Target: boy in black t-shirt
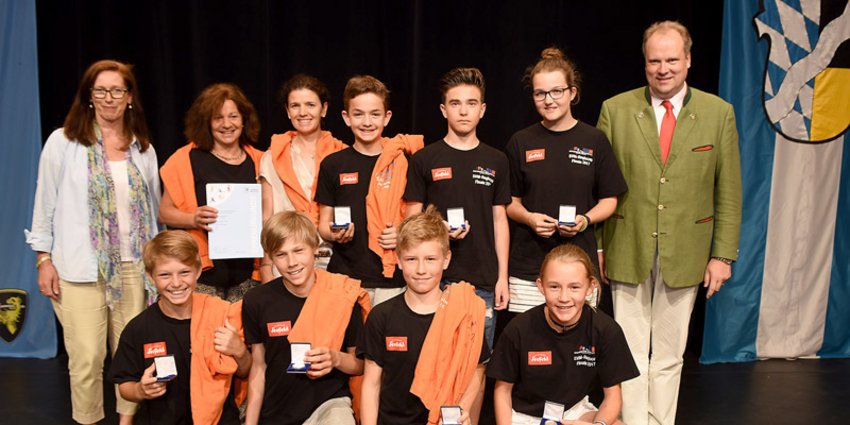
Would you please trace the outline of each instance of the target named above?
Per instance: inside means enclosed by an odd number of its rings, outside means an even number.
[[[366,358],[362,394],[361,415],[362,425],[437,423],[442,405],[458,405],[463,409],[461,423],[469,425],[471,417],[477,417],[474,401],[483,390],[484,363],[490,356],[483,334],[484,304],[471,285],[461,282],[440,290],[442,275],[450,260],[448,233],[441,216],[431,206],[426,212],[408,218],[401,224],[398,236],[399,266],[406,282],[406,292],[375,307],[369,317],[358,345],[358,354]]]
[[[247,377],[251,364],[251,356],[240,336],[240,304],[232,305],[228,302],[208,295],[194,293],[201,270],[201,262],[196,241],[185,231],[164,231],[145,245],[143,259],[148,276],[156,285],[159,295],[158,301],[128,323],[121,336],[120,342],[110,369],[109,379],[119,386],[120,394],[127,400],[141,403],[137,423],[166,424],[216,423],[239,425],[239,414],[231,387],[231,376]],[[169,363],[176,367],[176,377],[166,380],[165,370],[157,370],[157,364],[165,366]],[[214,376],[208,372],[207,364],[216,364],[218,368]]]
[[[574,244],[565,244],[557,247],[546,255],[536,283],[546,302],[518,315],[505,328],[493,353],[487,372],[488,376],[497,380],[494,392],[494,405],[497,425],[523,424],[540,425],[547,404],[560,404],[556,417],[546,417],[566,424],[587,423],[606,425],[623,424],[617,420],[622,406],[621,383],[638,376],[639,372],[620,327],[611,317],[586,305],[585,300],[597,283],[591,259],[583,249]],[[598,408],[588,401],[588,394],[597,378],[603,389],[604,399]]]
[[[278,278],[249,291],[244,298],[243,315],[246,342],[250,344],[254,363],[249,376],[248,402],[246,424],[268,423],[279,424],[322,424],[326,423],[355,425],[348,382],[350,375],[361,375],[364,362],[355,356],[356,339],[362,327],[362,312],[355,300],[359,291],[359,282],[313,267],[319,242],[315,227],[306,215],[293,211],[276,213],[265,222],[260,240],[266,253],[281,274]],[[311,343],[302,359],[293,358],[293,343]],[[307,366],[306,373],[292,373],[296,368]],[[335,290],[354,295],[351,299],[340,295]]]
[[[392,115],[389,106],[389,90],[382,82],[371,76],[354,76],[348,82],[344,91],[342,116],[354,135],[354,142],[351,149],[345,149],[327,156],[321,163],[314,200],[319,204],[319,231],[323,239],[332,242],[334,253],[326,270],[360,279],[375,305],[403,291],[403,283],[396,273],[395,249],[398,225],[401,221],[402,196],[406,182],[407,159],[404,154],[411,154],[422,147],[422,137],[401,135],[389,139],[381,136]],[[351,221],[343,224],[340,217],[335,217],[335,207],[348,209]]]
[[[408,203],[406,215],[410,216],[422,211],[424,205],[433,204],[447,218],[450,210],[461,208],[465,221],[462,226],[450,229],[452,260],[443,277],[449,282],[466,281],[475,286],[479,296],[487,302],[486,338],[492,347],[495,325],[494,309],[499,310],[507,308],[509,299],[508,280],[509,232],[506,207],[511,201],[508,158],[500,151],[480,142],[476,134],[476,128],[486,109],[484,101],[485,82],[482,73],[476,68],[456,68],[445,74],[440,81],[442,99],[441,110],[448,123],[448,131],[444,139],[431,144],[413,156],[408,173],[408,182],[404,197]]]

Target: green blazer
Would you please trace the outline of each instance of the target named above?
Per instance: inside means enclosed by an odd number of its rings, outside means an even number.
[[[710,256],[736,260],[741,219],[741,182],[738,139],[733,107],[718,97],[698,90],[689,88],[677,120],[671,148],[666,165],[662,165],[656,117],[650,102],[649,89],[645,87],[619,94],[603,103],[597,127],[605,133],[611,142],[616,158],[628,184],[628,192],[620,197],[615,213],[603,225],[601,243],[605,250],[605,266],[608,279],[635,284],[643,283],[650,274],[656,249],[659,257],[659,265],[665,284],[674,288],[693,286],[702,283]]]

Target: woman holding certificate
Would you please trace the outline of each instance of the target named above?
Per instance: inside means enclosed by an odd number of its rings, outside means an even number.
[[[164,188],[160,213],[160,220],[171,228],[186,229],[198,243],[202,262],[203,271],[198,281],[197,291],[217,296],[232,302],[242,299],[245,292],[258,284],[255,272],[255,257],[241,258],[211,259],[208,233],[219,218],[219,211],[208,204],[207,184],[256,184],[262,152],[250,146],[257,141],[259,130],[259,121],[254,107],[239,88],[232,84],[220,83],[206,88],[197,98],[186,115],[184,133],[190,143],[175,152],[160,170]],[[259,234],[254,242],[259,243]]]
[[[141,248],[159,232],[156,221],[160,198],[156,155],[149,136],[135,78],[130,65],[110,60],[94,62],[85,72],[62,128],[56,130],[48,137],[40,157],[31,231],[25,231],[27,242],[37,254],[38,283],[41,293],[51,299],[54,310],[64,330],[64,343],[68,354],[73,420],[83,424],[97,423],[104,418],[102,376],[107,343],[114,353],[124,326],[145,307],[145,288],[149,289],[148,298],[155,301],[156,290],[144,277]],[[131,423],[136,406],[122,398],[116,390],[116,408],[122,424]]]
[[[313,220],[314,225],[318,225],[318,207],[313,198],[318,175],[319,164],[328,155],[348,147],[344,143],[333,137],[329,131],[321,131],[322,120],[327,113],[330,94],[324,83],[315,77],[299,74],[286,81],[281,87],[278,95],[294,130],[272,136],[270,147],[261,160],[260,173],[260,180],[263,186],[263,220],[280,211],[296,210],[304,213]],[[329,243],[322,242],[317,252],[316,266],[323,269],[327,267],[332,251]],[[279,275],[274,269],[270,258],[262,262],[260,270],[262,281],[266,282]]]
[[[545,302],[535,283],[545,255],[556,246],[568,242],[578,245],[593,259],[593,267],[598,270],[597,247],[592,225],[607,219],[616,210],[617,196],[626,192],[627,187],[608,140],[602,132],[572,117],[571,106],[579,101],[580,79],[574,66],[558,48],[547,48],[541,54],[541,59],[526,73],[526,81],[531,84],[533,104],[543,120],[513,134],[505,149],[509,159],[512,201],[507,210],[508,216],[518,224],[512,234],[509,266],[510,312],[520,313]],[[600,288],[599,307],[610,315],[613,309],[609,295]]]

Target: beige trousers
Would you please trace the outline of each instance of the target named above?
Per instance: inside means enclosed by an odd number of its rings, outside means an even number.
[[[347,397],[340,397],[327,400],[321,404],[302,425],[322,425],[326,424],[341,425],[355,425],[354,412],[353,414],[351,398]]]
[[[103,398],[103,369],[107,346],[107,337],[111,355],[115,352],[122,331],[127,323],[144,309],[145,295],[143,278],[138,269],[130,262],[122,262],[120,270],[123,290],[121,299],[117,301],[111,312],[105,303],[105,283],[72,283],[60,279],[60,302],[53,301],[53,308],[63,328],[64,334],[64,342],[69,359],[69,369],[72,404],[72,418],[77,422],[85,424],[95,423],[104,419]],[[116,384],[115,388],[117,412],[122,415],[134,415],[137,405],[121,398]]]
[[[650,276],[643,284],[635,285],[612,281],[611,286],[615,318],[622,328],[641,376],[622,383],[622,396],[623,400],[622,419],[627,425],[644,425],[653,424],[672,425],[675,421],[684,351],[686,346],[690,317],[695,303],[698,286],[683,288],[670,288],[664,284],[656,255]]]

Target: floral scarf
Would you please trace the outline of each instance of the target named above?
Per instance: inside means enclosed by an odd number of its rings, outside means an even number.
[[[88,148],[88,200],[91,243],[96,255],[98,270],[98,279],[106,282],[106,304],[111,310],[122,295],[122,284],[120,274],[120,242],[114,184],[104,150],[103,141],[98,127],[96,131],[99,141]],[[149,305],[156,301],[156,288],[146,276],[142,259],[143,245],[154,237],[157,228],[150,201],[150,192],[141,173],[134,163],[128,148],[126,155],[129,186],[130,225],[130,241],[134,262],[143,278]]]

